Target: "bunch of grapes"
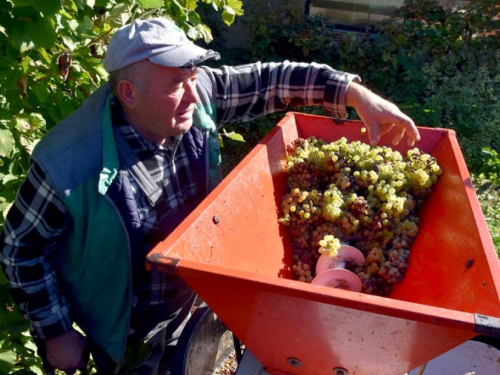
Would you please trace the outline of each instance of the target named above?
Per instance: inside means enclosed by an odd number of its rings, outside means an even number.
[[[348,142],[344,137],[330,144],[313,137],[306,139],[298,138],[287,150],[288,193],[282,198],[280,222],[287,226],[291,235],[294,258],[293,272],[297,280],[311,282],[315,276],[314,271],[319,255],[326,253],[334,256],[342,243],[350,244],[361,250],[366,258],[365,264],[354,269],[362,283],[362,292],[379,295],[387,295],[393,283],[401,281],[405,273],[411,245],[418,233],[418,222],[417,211],[442,172],[435,158],[415,148],[408,151],[406,157],[388,147],[382,146],[370,146],[359,141]]]

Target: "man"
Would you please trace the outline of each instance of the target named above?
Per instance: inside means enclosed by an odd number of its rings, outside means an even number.
[[[395,144],[406,134],[410,145],[420,138],[414,123],[395,106],[362,87],[357,76],[337,71],[325,65],[289,63],[254,64],[216,69],[197,66],[205,60],[218,57],[217,53],[197,47],[189,41],[181,30],[168,20],[156,18],[137,21],[117,31],[111,40],[103,64],[110,74],[109,82],[92,94],[77,111],[57,125],[37,146],[32,155],[33,164],[4,225],[0,257],[14,300],[31,323],[31,329],[47,365],[70,374],[85,367],[90,349],[100,373],[126,372],[129,368],[139,374],[168,374],[176,339],[188,317],[195,295],[182,280],[164,273],[145,271],[145,257],[155,244],[170,233],[221,179],[217,128],[225,124],[247,120],[294,105],[321,105],[338,117],[346,116],[346,106],[352,106],[365,123],[372,143],[377,143],[380,135],[396,126]],[[76,322],[86,336],[72,328]],[[134,364],[130,357],[140,357]]]

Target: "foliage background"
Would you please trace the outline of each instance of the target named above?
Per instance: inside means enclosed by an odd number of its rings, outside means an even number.
[[[492,0],[473,0],[465,6],[454,9],[445,9],[435,0],[407,1],[395,16],[378,25],[354,32],[339,31],[323,16],[305,16],[301,10],[280,7],[268,8],[266,0],[254,0],[247,8],[243,18],[249,29],[249,49],[236,49],[224,54],[223,64],[243,63],[257,60],[272,61],[294,60],[323,62],[338,69],[360,74],[364,84],[377,93],[394,102],[420,126],[455,129],[498,253],[500,249],[500,197],[499,191],[500,173],[500,65],[499,2]],[[236,147],[237,152],[244,154],[282,117],[279,113],[255,121],[236,125],[234,131],[243,135],[248,143],[243,147],[229,140],[225,142],[226,148]],[[322,109],[300,108],[298,110],[323,114]],[[239,160],[232,157],[228,162],[229,168]],[[213,30],[225,27],[216,23],[211,25]]]
[[[193,39],[201,39],[208,43],[212,38],[211,31],[197,11],[199,6],[204,6],[204,12],[217,14],[223,23],[230,24],[243,12],[241,0],[31,0],[0,0],[0,213],[0,226],[20,184],[24,180],[29,164],[29,155],[40,138],[58,122],[77,108],[86,97],[108,78],[101,64],[110,36],[115,29],[128,23],[133,19],[154,16],[166,16],[174,20]],[[35,347],[27,332],[29,326],[13,305],[7,290],[5,275],[0,271],[0,374],[25,374],[42,373],[40,360],[34,355]]]
[[[245,16],[241,18],[249,33],[248,48],[225,50],[224,33],[231,32],[229,25],[243,13],[241,0],[0,0],[0,186],[0,212],[6,212],[29,166],[29,155],[39,139],[60,120],[76,109],[84,99],[107,78],[101,64],[109,37],[114,30],[135,18],[156,15],[169,15],[194,39],[222,53],[223,59],[216,64],[236,64],[259,60],[267,61],[297,60],[323,62],[338,69],[358,73],[367,87],[396,103],[421,126],[452,128],[456,131],[483,208],[496,249],[500,248],[499,182],[500,178],[500,79],[500,40],[494,31],[500,29],[494,0],[474,1],[459,10],[444,9],[434,0],[408,1],[396,16],[380,25],[356,32],[340,32],[322,16],[306,17],[298,6],[288,7],[285,0],[270,6],[267,0],[246,1]],[[7,291],[5,276],[0,271],[0,374],[30,374],[42,372],[40,362],[34,354],[35,348],[27,333],[27,324],[13,305]],[[229,171],[279,120],[283,114],[273,114],[249,123],[235,125],[227,130],[229,136],[222,139],[225,172]],[[293,108],[299,110],[322,114],[322,109]],[[246,142],[242,143],[236,134],[242,135]],[[0,227],[4,216],[0,215]]]

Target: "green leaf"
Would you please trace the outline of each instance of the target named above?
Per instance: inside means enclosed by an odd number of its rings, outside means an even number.
[[[244,14],[243,8],[243,4],[241,0],[227,0],[227,6],[233,9],[236,15],[240,16]]]
[[[8,109],[4,108],[0,108],[0,121],[5,120],[10,120],[12,119],[12,115],[10,111]]]
[[[12,369],[16,363],[17,359],[17,358],[16,354],[12,351],[3,351],[5,352],[0,351],[0,373],[5,374],[9,374]]]
[[[197,0],[185,0],[185,5],[186,9],[191,10],[189,11],[194,11],[195,8],[196,10],[197,4]]]
[[[55,30],[53,26],[46,18],[43,18],[33,23],[27,23],[27,32],[34,44],[38,47],[49,49],[53,47],[57,39],[57,35]]]
[[[65,46],[70,50],[68,51],[74,51],[78,44],[78,43],[71,39],[70,37],[64,36],[63,38],[62,36],[62,41]]]
[[[75,19],[71,19],[69,20],[68,21],[68,25],[71,30],[74,31],[78,28],[79,24],[79,21]]]
[[[228,13],[224,10],[222,14],[222,19],[226,25],[230,26],[234,21],[235,18],[234,15],[232,15]]]
[[[45,103],[45,102],[49,96],[50,91],[49,90],[47,84],[44,82],[38,82],[32,89],[32,90],[35,94],[37,98],[41,103]]]
[[[61,1],[59,0],[32,0],[32,5],[40,12],[45,15],[51,15],[57,13],[61,7]]]
[[[17,7],[24,6],[30,6],[32,5],[32,1],[30,0],[12,0],[13,4]]]
[[[206,43],[212,42],[213,38],[211,31],[209,27],[203,24],[200,24],[196,26],[196,29],[198,32],[203,38]]]
[[[235,131],[227,132],[224,128],[223,132],[224,136],[225,136],[232,140],[241,142],[245,142],[245,141],[242,135],[238,133],[233,132]]]
[[[123,26],[128,22],[131,17],[130,9],[131,11],[131,6],[127,4],[120,4],[112,9],[107,15],[104,20],[104,24],[111,26],[113,28],[118,27],[118,28]]]
[[[29,56],[26,56],[21,63],[22,69],[23,67],[23,72],[27,72],[28,69],[32,60]]]
[[[11,131],[9,130],[4,129],[0,129],[0,156],[7,157],[13,150],[15,146],[15,143],[14,138]]]
[[[224,11],[234,16],[236,14],[234,9],[230,7],[226,6],[224,6]]]
[[[188,31],[187,29],[186,34],[190,39],[195,40],[199,38],[199,34],[196,28],[192,26],[188,26]]]
[[[2,272],[0,272],[0,287],[7,284],[7,279],[4,273]],[[7,298],[3,298],[1,299],[5,299]],[[1,296],[1,292],[0,294]]]
[[[89,17],[85,16],[83,19],[83,22],[81,19],[78,23],[78,25],[77,32],[80,34],[90,34],[92,31],[93,27],[93,23],[91,19]]]
[[[0,332],[2,331],[7,332],[13,335],[18,335],[23,332],[29,329],[29,323],[22,315],[19,311],[13,304],[9,296],[7,287],[5,285],[0,287],[2,290],[2,300],[7,301],[2,306],[0,310]],[[6,211],[11,207],[6,207]]]
[[[29,118],[29,122],[32,128],[35,129],[44,129],[46,126],[46,121],[43,116],[39,113],[30,113]]]
[[[75,13],[78,12],[78,7],[76,3],[72,0],[65,0],[65,6],[66,10],[70,10]]]
[[[51,59],[48,54],[45,48],[39,48],[38,50],[40,54],[45,61],[46,63],[50,64],[51,60]]]
[[[145,9],[151,9],[158,8],[162,7],[164,3],[163,0],[137,0],[138,4]]]
[[[188,12],[188,17],[189,21],[193,26],[197,26],[198,25],[202,22],[200,17],[199,14],[193,11],[189,11],[191,12]]]
[[[4,185],[8,184],[11,181],[17,181],[18,179],[18,177],[14,175],[10,174],[8,174],[4,176],[1,181]]]
[[[24,133],[32,129],[31,128],[31,127],[29,119],[29,115],[25,113],[20,113],[16,118],[15,129],[22,133]]]

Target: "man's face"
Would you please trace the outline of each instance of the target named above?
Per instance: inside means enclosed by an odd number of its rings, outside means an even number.
[[[199,100],[196,90],[197,71],[186,68],[181,69],[166,67],[147,62],[143,67],[144,86],[141,90],[138,86],[134,86],[134,106],[129,109],[130,120],[133,127],[145,137],[161,145],[172,136],[177,136],[187,131],[192,125],[192,118],[195,105]]]

